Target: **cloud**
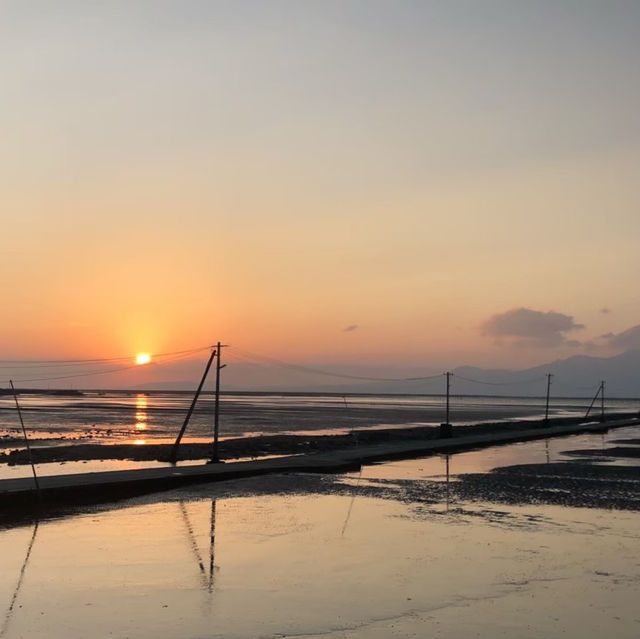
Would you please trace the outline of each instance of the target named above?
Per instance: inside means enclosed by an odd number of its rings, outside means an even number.
[[[600,313],[605,314],[610,314],[611,312],[611,310],[607,307],[603,307],[600,309]]]
[[[607,345],[615,349],[626,350],[633,350],[640,349],[640,325],[636,325],[622,332],[616,334],[610,333],[600,336],[607,341]]]
[[[573,339],[567,339],[566,333],[584,328],[584,325],[576,323],[572,316],[553,311],[544,312],[526,308],[520,308],[493,315],[482,326],[482,334],[496,338],[499,341],[506,340],[515,344],[542,346],[581,346],[580,342]]]
[[[357,325],[349,325],[343,329],[343,332],[351,332],[356,330],[360,327]]]

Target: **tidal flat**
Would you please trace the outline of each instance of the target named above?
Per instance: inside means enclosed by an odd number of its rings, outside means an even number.
[[[605,436],[589,435],[560,440],[538,441],[455,454],[371,465],[344,475],[279,475],[203,485],[74,512],[62,518],[5,527],[0,536],[0,601],[4,602],[1,637],[245,638],[303,637],[358,638],[407,637],[637,637],[640,627],[636,604],[640,589],[640,513],[637,507],[618,507],[638,493],[639,477],[636,466],[587,460],[572,461],[563,451],[606,447]],[[620,504],[585,507],[602,477],[618,470],[627,477],[619,485]],[[573,481],[578,468],[592,468],[592,474],[573,485],[574,506],[553,499],[564,490],[561,474],[554,467],[562,467]],[[541,476],[558,478],[541,492],[521,484],[524,476],[533,484]],[[638,438],[638,427],[612,432],[611,439]],[[514,468],[519,467],[520,485],[511,483]]]

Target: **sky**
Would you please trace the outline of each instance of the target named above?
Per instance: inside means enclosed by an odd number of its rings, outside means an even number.
[[[464,364],[519,368],[581,353],[606,356],[640,346],[639,238],[640,94],[640,3],[634,1],[546,0],[345,0],[56,2],[3,0],[0,4],[0,113],[3,125],[0,153],[2,305],[0,313],[0,359],[93,358],[180,351],[220,341],[286,361],[387,370],[417,367],[443,369]]]

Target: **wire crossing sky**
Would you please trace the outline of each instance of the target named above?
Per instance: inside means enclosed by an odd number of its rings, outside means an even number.
[[[31,360],[27,362],[16,360],[0,360],[0,369],[13,370],[27,369],[27,372],[44,368],[55,369],[52,375],[41,377],[27,377],[23,379],[0,380],[0,384],[10,385],[14,382],[21,384],[74,380],[82,380],[96,376],[110,376],[125,371],[139,369],[143,366],[149,367],[164,366],[187,360],[191,361],[208,351],[215,349],[214,345],[167,353],[159,353],[149,354],[145,361],[124,365],[127,361],[131,362],[131,357],[106,357],[87,360]],[[410,377],[375,377],[351,374],[344,372],[323,370],[270,357],[248,351],[231,345],[231,363],[246,362],[299,372],[312,377],[327,377],[336,379],[372,382],[424,382],[442,379],[445,374],[459,380],[485,386],[505,387],[519,387],[525,385],[536,384],[546,380],[546,376],[508,381],[495,381],[474,379],[454,373],[443,373]],[[64,369],[72,366],[75,370],[59,374],[56,370]],[[590,386],[579,390],[592,389]],[[103,367],[96,369],[99,364]]]

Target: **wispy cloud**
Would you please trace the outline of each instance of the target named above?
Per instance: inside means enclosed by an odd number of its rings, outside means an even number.
[[[360,327],[358,325],[352,324],[354,325],[349,325],[344,328],[343,331],[344,332],[351,332],[356,330]]]

